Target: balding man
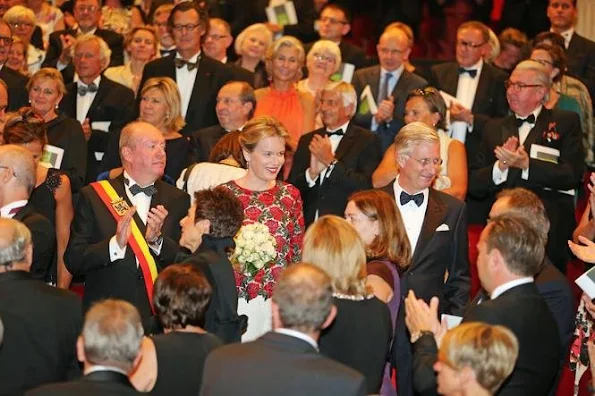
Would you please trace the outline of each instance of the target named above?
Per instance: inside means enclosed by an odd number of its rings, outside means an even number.
[[[377,134],[381,142],[383,151],[392,143],[396,134],[404,125],[404,112],[406,99],[411,90],[427,87],[427,81],[416,75],[405,70],[405,65],[409,58],[411,50],[409,39],[401,29],[388,29],[381,36],[377,46],[377,51],[380,65],[358,70],[355,74],[353,84],[359,98],[364,89],[369,86],[379,111],[375,114],[357,114],[353,121],[360,126],[373,131]]]
[[[203,40],[204,44],[203,45],[205,54],[216,60],[226,64],[228,60],[227,51],[233,41],[233,37],[231,35],[231,29],[229,24],[225,21],[219,18],[209,18],[209,28]]]
[[[66,266],[73,275],[85,276],[84,308],[88,309],[93,302],[108,297],[119,298],[130,302],[138,308],[145,322],[153,315],[150,303],[153,282],[162,266],[171,263],[161,263],[159,258],[164,236],[179,241],[180,234],[179,221],[186,215],[189,205],[188,195],[161,180],[166,162],[165,141],[160,131],[148,123],[134,122],[124,128],[120,137],[120,154],[124,173],[112,180],[93,183],[81,190],[69,242],[65,256]]]
[[[32,264],[33,241],[29,229],[22,223],[14,219],[0,218],[0,316],[4,324],[4,339],[0,351],[0,392],[4,395],[18,395],[34,387],[50,382],[63,381],[78,377],[80,370],[76,360],[75,346],[82,322],[81,300],[73,293],[49,286],[43,282],[34,279],[29,272]]]

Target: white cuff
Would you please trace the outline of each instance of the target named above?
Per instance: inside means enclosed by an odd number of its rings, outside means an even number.
[[[508,172],[508,168],[503,171],[502,172],[498,166],[498,162],[497,160],[494,164],[492,174],[493,182],[497,185],[499,185],[503,183],[507,180]]]
[[[316,185],[318,178],[318,176],[316,179],[312,179],[309,174],[309,169],[311,168],[307,168],[305,172],[305,179],[308,184],[309,187],[312,187]],[[320,175],[319,176],[320,178]]]
[[[110,261],[112,262],[123,259],[125,255],[127,247],[126,245],[122,250],[118,244],[116,240],[116,236],[115,235],[110,239],[109,244]]]
[[[529,167],[526,168],[528,169],[522,170],[521,176],[523,180],[528,180],[529,176]]]

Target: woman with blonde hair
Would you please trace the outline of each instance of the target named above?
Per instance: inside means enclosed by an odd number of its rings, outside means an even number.
[[[28,70],[27,59],[27,50],[28,46],[18,37],[15,36],[9,51],[5,66],[11,69],[20,73],[25,76],[30,77]]]
[[[273,36],[270,30],[262,23],[257,23],[247,27],[239,34],[235,40],[234,49],[239,58],[234,64],[254,73],[254,82],[253,87],[257,89],[268,86],[268,78],[266,68],[264,62],[266,49],[273,43]]]
[[[27,49],[27,66],[29,73],[35,73],[40,69],[46,55],[45,51],[37,48],[31,44],[31,39],[37,22],[34,12],[28,8],[20,5],[16,5],[12,7],[4,14],[3,19],[11,26],[14,36],[18,37],[24,42]]]
[[[345,220],[337,216],[327,215],[320,218],[309,227],[305,235],[302,260],[315,265],[322,269],[331,277],[334,294],[334,303],[337,308],[337,315],[333,324],[322,332],[319,342],[320,352],[364,374],[366,378],[367,394],[377,394],[380,390],[393,332],[389,310],[385,304],[372,294],[366,283],[366,252],[364,242],[353,227]]]

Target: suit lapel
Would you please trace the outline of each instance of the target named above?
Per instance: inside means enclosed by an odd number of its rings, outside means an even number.
[[[188,109],[193,109],[193,111],[187,111],[186,118],[187,124],[192,124],[193,118],[201,114],[203,106],[197,107],[196,103],[200,103],[200,97],[201,93],[209,92],[210,88],[206,84],[211,81],[211,75],[213,71],[208,61],[203,60],[205,56],[204,51],[200,58],[197,73],[189,103]]]
[[[514,136],[519,137],[518,130],[516,126],[516,122],[515,117],[514,115],[509,115],[505,120],[503,124],[501,132],[502,134],[501,140],[500,144],[504,144],[508,138]]]
[[[458,66],[456,62],[452,62],[450,67],[446,69],[446,72],[444,77],[444,81],[443,90],[451,95],[456,97],[458,84],[458,77],[459,79],[458,70]]]
[[[353,130],[352,122],[350,122],[345,133],[338,146],[335,153],[335,159],[339,160],[349,151],[356,141],[355,133]]]
[[[77,89],[77,84],[73,82],[67,85],[67,89],[68,93],[62,100],[60,104],[60,108],[63,113],[72,118],[76,119],[76,111]]]
[[[446,205],[437,197],[432,188],[430,188],[429,193],[428,204],[422,227],[411,262],[414,264],[419,258],[419,257],[434,234],[436,229],[440,226],[446,214],[447,210]]]
[[[109,82],[106,77],[102,75],[101,81],[100,81],[97,92],[91,104],[87,113],[86,118],[92,119],[97,111],[98,113],[102,102],[104,98],[108,93],[109,89]]]
[[[551,118],[551,112],[544,107],[543,107],[538,117],[534,126],[529,133],[523,144],[525,150],[529,155],[531,147],[536,141],[540,139],[542,132],[547,130],[547,124]]]
[[[472,109],[474,112],[477,111],[477,107],[479,106],[486,105],[481,103],[482,100],[486,101],[489,96],[489,86],[491,78],[490,73],[488,66],[484,63],[482,70],[479,76],[479,79],[473,103]],[[480,98],[480,100],[476,99]]]
[[[380,82],[380,75],[381,73],[380,66],[373,68],[370,72],[369,76],[368,83],[370,86],[371,92],[375,101],[378,101],[379,88]],[[377,105],[379,104],[378,102]]]

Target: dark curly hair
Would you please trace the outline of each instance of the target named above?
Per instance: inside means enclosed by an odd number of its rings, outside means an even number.
[[[237,233],[241,226],[244,219],[244,211],[240,200],[230,191],[222,187],[217,187],[211,190],[200,190],[195,193],[196,210],[195,213],[195,222],[206,219],[210,221],[210,226],[209,235],[220,238],[227,237],[233,237]]]

